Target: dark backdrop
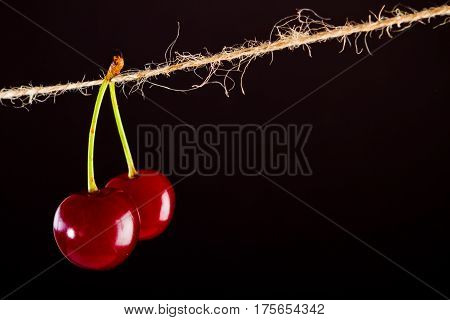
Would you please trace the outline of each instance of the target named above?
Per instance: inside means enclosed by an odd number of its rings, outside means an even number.
[[[328,216],[445,295],[450,295],[449,260],[450,157],[449,58],[450,54],[448,25],[432,31],[431,26],[417,25],[275,120],[282,124],[313,124],[313,130],[305,149],[313,171],[312,177],[274,177],[276,182]],[[92,272],[78,269],[65,260],[38,276],[9,298],[218,298],[352,298],[442,298],[439,294],[324,219],[262,177],[226,176],[203,177],[194,174],[176,185],[177,207],[171,227],[158,239],[140,244],[125,264],[110,272]],[[100,65],[109,66],[112,48],[120,48],[125,55],[127,68],[142,68],[145,63],[163,61],[166,48],[176,33],[177,21],[181,22],[181,34],[175,50],[197,52],[205,46],[212,52],[247,39],[266,39],[275,22],[301,8],[312,8],[336,24],[366,18],[369,10],[378,11],[383,4],[393,7],[397,1],[281,1],[128,1],[115,4],[111,1],[9,1],[10,4]],[[52,101],[30,106],[29,110],[0,107],[1,180],[0,189],[1,226],[0,295],[5,295],[32,278],[62,257],[52,236],[52,221],[56,207],[68,194],[85,189],[87,134],[95,96],[86,97],[79,94],[66,94]],[[244,79],[246,96],[235,90],[228,99],[219,87],[211,86],[186,94],[155,88],[145,90],[146,95],[189,124],[263,123],[362,57],[349,50],[339,54],[339,43],[313,45],[313,59],[301,50],[276,52],[273,65],[267,56],[251,64]],[[0,88],[25,84],[51,84],[66,80],[95,79],[100,75],[100,68],[56,40],[0,3],[1,57]],[[96,155],[96,174],[99,185],[126,169],[110,106],[104,107],[98,129]],[[179,124],[178,120],[138,95],[131,95],[127,100],[120,94],[123,116],[132,149],[136,150],[136,127],[140,124]],[[190,86],[194,78],[181,72],[161,82],[180,89]],[[418,9],[437,3],[409,0],[406,4]],[[368,42],[373,50],[388,40],[374,38]],[[182,177],[171,177],[173,183]]]

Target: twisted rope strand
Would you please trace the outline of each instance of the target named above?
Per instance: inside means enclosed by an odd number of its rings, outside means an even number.
[[[315,43],[323,42],[333,39],[338,39],[345,44],[348,36],[357,35],[356,41],[361,34],[369,34],[375,31],[385,30],[389,36],[392,28],[410,27],[413,22],[424,22],[424,20],[440,16],[450,16],[450,5],[442,5],[442,6],[425,9],[421,11],[414,11],[407,13],[398,9],[394,10],[391,17],[383,17],[380,12],[373,23],[370,16],[369,21],[358,24],[350,23],[337,27],[327,24],[322,20],[316,20],[310,19],[300,20],[300,11],[298,20],[302,23],[306,22],[306,26],[291,28],[280,33],[276,41],[254,42],[248,42],[238,47],[226,48],[221,52],[213,55],[182,55],[176,53],[177,57],[174,61],[170,61],[157,65],[155,69],[135,70],[126,72],[113,78],[112,82],[123,84],[130,82],[145,83],[146,80],[162,75],[167,75],[182,70],[193,70],[211,65],[213,69],[226,62],[241,61],[250,61],[259,56],[285,49],[291,49],[309,45]],[[101,85],[102,79],[90,81],[84,81],[48,86],[26,86],[0,90],[0,104],[4,99],[13,102],[18,99],[24,104],[30,104],[35,101],[43,101],[52,96],[54,97],[69,91],[82,91],[91,87]],[[320,26],[314,29],[309,26],[314,23]],[[444,23],[448,22],[449,18],[445,19]]]

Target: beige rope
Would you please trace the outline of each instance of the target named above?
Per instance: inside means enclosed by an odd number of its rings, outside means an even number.
[[[175,60],[159,65],[154,69],[149,69],[126,72],[115,77],[112,81],[118,83],[138,82],[142,83],[149,79],[162,75],[167,75],[180,70],[193,70],[208,66],[218,66],[225,62],[241,61],[248,61],[265,54],[289,48],[297,48],[301,46],[307,46],[314,43],[327,41],[333,39],[343,40],[345,46],[346,36],[366,34],[379,30],[385,30],[387,34],[394,28],[408,27],[413,23],[440,16],[450,16],[450,5],[442,5],[442,6],[425,9],[421,11],[415,11],[408,13],[398,10],[391,12],[393,16],[389,17],[374,15],[377,21],[371,22],[371,15],[368,22],[358,24],[350,23],[336,27],[327,24],[321,20],[309,20],[310,23],[317,23],[321,26],[315,29],[302,27],[298,29],[292,28],[278,35],[278,39],[274,41],[256,42],[247,43],[241,46],[232,48],[225,48],[222,52],[212,55],[179,55]],[[68,91],[82,91],[91,87],[101,85],[101,80],[86,81],[48,86],[27,86],[0,90],[0,101],[5,100],[13,101],[17,99],[26,104],[35,101],[41,101]]]

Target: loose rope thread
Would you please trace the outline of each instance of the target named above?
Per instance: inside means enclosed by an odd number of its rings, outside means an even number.
[[[324,18],[307,9],[300,10],[296,16],[285,18],[275,25],[271,33],[271,37],[276,33],[277,39],[273,41],[269,40],[264,42],[248,41],[239,46],[226,47],[218,54],[205,54],[173,53],[176,58],[172,59],[172,49],[175,41],[171,44],[166,52],[166,62],[159,64],[148,64],[144,70],[130,70],[114,77],[111,81],[123,85],[130,82],[134,82],[131,92],[142,90],[144,83],[164,87],[149,80],[162,75],[167,76],[179,70],[196,72],[199,68],[207,68],[209,72],[200,85],[195,85],[190,89],[180,91],[187,91],[201,87],[211,81],[212,75],[221,75],[223,79],[222,85],[228,95],[227,80],[233,81],[229,76],[230,72],[237,71],[244,73],[251,61],[263,55],[286,49],[306,48],[310,52],[309,44],[325,42],[336,38],[343,46],[342,51],[347,44],[353,44],[347,37],[355,35],[354,45],[358,54],[362,52],[358,47],[358,39],[363,33],[366,50],[370,53],[367,43],[367,35],[371,36],[373,31],[380,31],[380,38],[386,33],[390,38],[393,31],[402,31],[408,28],[415,22],[425,23],[436,17],[450,16],[450,5],[444,5],[417,11],[411,8],[403,9],[395,8],[391,11],[387,11],[382,8],[378,14],[371,12],[368,21],[360,23],[348,22],[341,26],[334,26],[326,23]],[[79,91],[85,95],[88,88],[101,85],[103,79],[89,81],[84,81],[48,86],[26,86],[0,90],[0,103],[7,100],[13,103],[18,99],[22,106],[36,102],[41,102],[69,91]],[[450,18],[446,17],[440,25],[450,22]],[[224,63],[230,63],[230,67],[224,67]]]

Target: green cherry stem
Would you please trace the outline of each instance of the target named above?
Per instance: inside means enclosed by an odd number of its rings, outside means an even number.
[[[96,128],[100,109],[103,98],[109,82],[111,82],[106,78],[102,83],[99,90],[95,104],[94,110],[92,118],[90,130],[89,134],[88,151],[87,167],[88,171],[88,192],[90,193],[98,191],[98,188],[95,181],[94,172],[94,145]]]
[[[121,141],[125,156],[128,167],[128,176],[130,179],[137,175],[137,172],[135,168],[133,160],[127,140],[125,132],[123,126],[119,110],[115,89],[115,83],[110,82],[109,85],[111,99],[113,107],[114,114],[117,127]]]

